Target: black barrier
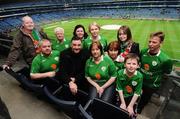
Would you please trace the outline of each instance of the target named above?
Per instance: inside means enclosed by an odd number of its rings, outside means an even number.
[[[89,102],[91,103],[86,107],[87,109],[81,107],[83,106],[80,106],[78,107],[83,119],[131,119],[131,118],[128,113],[124,110],[120,109],[120,108],[113,105],[109,103],[99,99],[97,99],[96,98]]]
[[[32,83],[30,79],[29,79],[25,76],[19,72],[19,73],[16,72],[11,69],[12,68],[8,69],[6,67],[5,71],[13,77],[20,83],[23,88],[29,90],[33,91],[37,93],[43,93],[43,86],[45,85],[41,84],[36,84]]]
[[[88,100],[88,94],[83,91],[79,90],[78,91],[76,95],[74,97],[70,91],[68,86],[67,85],[63,85],[59,87],[55,87],[54,89],[50,88],[47,86],[44,87],[44,92],[46,96],[62,110],[70,117],[74,119],[80,119],[77,109],[78,109],[78,105],[80,104],[85,105],[85,104]]]

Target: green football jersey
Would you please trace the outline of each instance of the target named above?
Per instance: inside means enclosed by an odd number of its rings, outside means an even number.
[[[144,78],[143,83],[143,85],[148,87],[151,88],[156,89],[160,87],[162,77],[164,73],[170,73],[172,70],[172,62],[170,58],[162,51],[161,50],[155,55],[150,55],[148,51],[148,49],[143,49],[141,52],[140,56],[141,60],[141,67],[140,69],[142,73]]]
[[[59,53],[66,49],[70,47],[70,42],[72,41],[64,39],[64,41],[63,42],[59,42],[56,38],[56,40],[52,40],[52,49],[58,51],[59,51]]]
[[[105,84],[106,81],[110,79],[110,77],[116,77],[117,75],[116,67],[114,63],[109,56],[105,55],[103,56],[102,54],[101,59],[101,60],[99,64],[97,64],[95,63],[93,58],[92,57],[87,60],[85,68],[85,76],[88,77],[89,77],[100,85],[103,86],[101,85]]]
[[[31,67],[31,73],[43,73],[51,71],[53,71],[57,70],[57,68],[59,64],[59,52],[57,51],[52,51],[50,55],[47,57],[42,54],[38,54],[33,60]]]
[[[119,91],[123,91],[124,98],[125,97],[133,96],[135,94],[140,95],[141,93],[142,88],[143,78],[142,74],[138,71],[137,70],[131,78],[130,78],[127,76],[126,71],[125,69],[121,69],[123,70],[119,70],[117,75],[116,86],[116,90]]]
[[[83,44],[83,48],[89,49],[91,44],[92,44],[92,39],[93,38],[89,37],[88,38],[84,40]],[[99,36],[99,42],[100,42],[102,46],[104,51],[106,51],[107,45],[107,40],[103,37]]]

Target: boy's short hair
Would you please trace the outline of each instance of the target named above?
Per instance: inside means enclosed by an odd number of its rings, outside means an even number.
[[[155,36],[160,38],[161,42],[165,41],[164,40],[165,34],[163,32],[160,31],[156,32],[150,34],[150,38],[156,37]]]
[[[138,64],[139,64],[139,60],[140,60],[137,54],[133,53],[128,53],[125,58],[124,62],[125,64],[127,60],[130,59],[136,59]]]

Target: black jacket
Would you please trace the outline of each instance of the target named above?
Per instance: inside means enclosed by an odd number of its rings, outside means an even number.
[[[61,52],[59,60],[60,60],[59,70],[56,74],[56,78],[63,81],[63,82],[68,84],[71,80],[70,77],[75,77],[76,81],[74,82],[78,85],[82,84],[85,80],[86,82],[85,75],[85,68],[86,60],[89,58],[90,54],[89,56],[89,51],[85,49],[83,49],[79,52],[81,53],[75,54],[74,51],[73,53],[71,48],[69,48]]]
[[[136,43],[134,42],[131,47],[130,52],[130,53],[134,53],[138,55],[139,56],[140,55],[139,44],[140,43]]]

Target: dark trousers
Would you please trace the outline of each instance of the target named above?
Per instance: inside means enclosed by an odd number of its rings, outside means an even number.
[[[94,86],[90,85],[89,90],[89,98],[91,99],[98,98],[106,102],[112,103],[114,101],[115,95],[115,84],[111,84],[110,86],[106,88],[100,98],[99,95],[97,92],[96,88]]]
[[[138,105],[137,112],[138,113],[140,114],[145,106],[146,106],[151,98],[152,94],[156,92],[157,90],[158,89],[154,89],[143,86],[142,91],[143,89],[143,91],[140,101]]]

